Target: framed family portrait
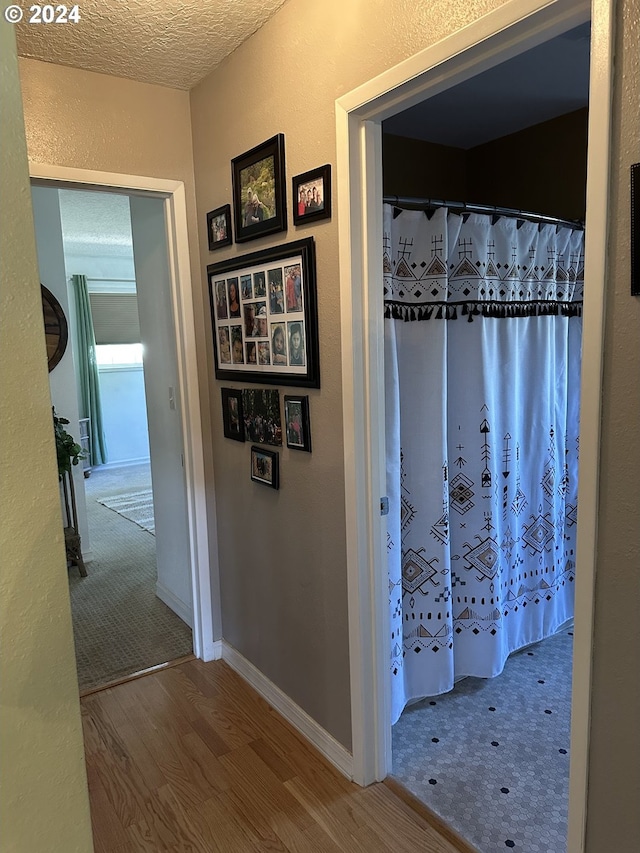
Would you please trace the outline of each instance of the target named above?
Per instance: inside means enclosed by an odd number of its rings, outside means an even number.
[[[298,225],[331,217],[331,167],[329,163],[321,167],[293,177],[293,218],[294,224]]]
[[[304,387],[320,387],[316,280],[315,265],[315,244],[312,237],[208,265],[207,270],[214,349],[216,379],[242,381],[277,385],[292,385]]]
[[[242,390],[227,388],[221,388],[224,436],[244,443],[245,439],[243,405],[243,394]]]
[[[207,230],[209,250],[212,251],[221,247],[231,245],[233,241],[232,235],[231,214],[231,206],[228,204],[207,213]]]
[[[287,222],[285,179],[284,134],[279,134],[232,160],[232,176],[234,215],[236,242],[241,243],[268,234],[286,230]]]
[[[279,454],[274,451],[270,451],[258,446],[251,446],[251,479],[256,482],[262,483],[269,486],[274,489],[279,489]]]
[[[288,448],[304,451],[311,452],[311,443],[309,409],[309,396],[292,396],[285,395],[284,399],[286,442]]]

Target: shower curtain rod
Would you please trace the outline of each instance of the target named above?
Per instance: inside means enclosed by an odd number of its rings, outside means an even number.
[[[496,216],[505,216],[543,224],[548,224],[565,227],[577,230],[584,230],[584,223],[579,220],[568,220],[520,210],[497,206],[434,199],[393,196],[384,196],[383,202],[403,208],[413,209],[432,210],[442,207],[466,213],[492,214]]]

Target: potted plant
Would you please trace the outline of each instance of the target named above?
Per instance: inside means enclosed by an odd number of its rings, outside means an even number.
[[[69,424],[69,420],[56,415],[55,408],[52,408],[58,468],[59,478],[60,480],[66,472],[71,473],[71,465],[77,465],[79,461],[86,457],[81,446],[75,440],[65,429],[64,426]]]

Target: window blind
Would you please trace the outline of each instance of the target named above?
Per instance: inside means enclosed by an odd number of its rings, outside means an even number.
[[[93,321],[96,344],[121,344],[140,343],[140,336],[137,301],[137,297],[135,293],[90,293],[89,296]]]

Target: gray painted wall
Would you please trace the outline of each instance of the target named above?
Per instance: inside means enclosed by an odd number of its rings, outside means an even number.
[[[156,530],[157,594],[182,618],[192,625],[192,595],[183,452],[183,441],[180,402],[178,391],[178,370],[165,233],[164,204],[163,199],[132,196],[130,200],[134,258],[136,273],[141,338],[144,350],[145,386]]]
[[[51,405],[55,407],[57,415],[64,417],[70,422],[66,429],[78,442],[80,437],[78,401],[76,386],[76,375],[73,350],[74,346],[75,311],[70,299],[63,249],[58,189],[33,187],[31,191],[38,260],[41,281],[57,299],[65,314],[69,328],[69,336],[67,348],[60,362],[48,375],[51,394]],[[84,558],[91,559],[91,547],[87,517],[83,469],[80,463],[73,470],[81,545]]]

